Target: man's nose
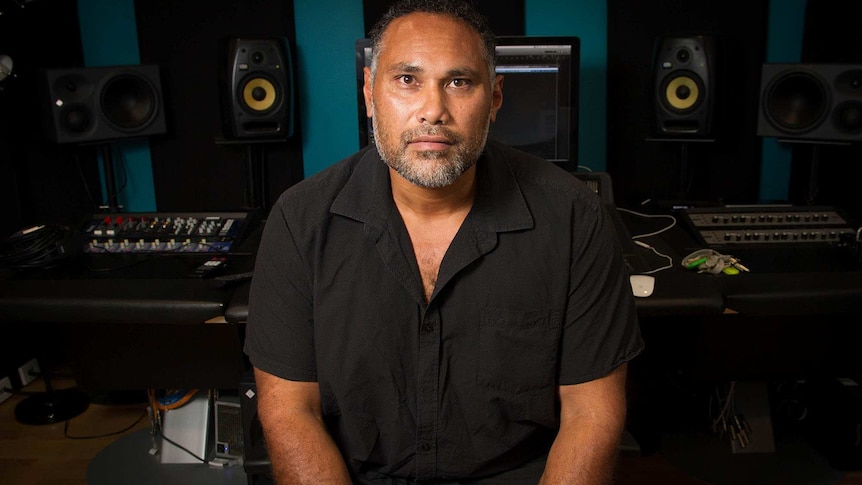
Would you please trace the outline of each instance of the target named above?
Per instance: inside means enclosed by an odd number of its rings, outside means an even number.
[[[447,124],[449,120],[449,115],[445,88],[440,86],[427,86],[422,93],[422,103],[417,113],[419,123],[425,123],[433,125],[440,124]]]

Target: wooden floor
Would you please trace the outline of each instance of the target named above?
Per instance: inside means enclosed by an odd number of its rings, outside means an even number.
[[[17,394],[0,405],[0,483],[7,485],[29,484],[36,485],[86,485],[86,471],[90,460],[109,444],[126,434],[149,426],[149,419],[138,419],[145,415],[146,404],[124,405],[108,405],[90,404],[84,413],[64,423],[37,425],[27,425],[16,421],[15,406],[28,396]],[[66,376],[52,380],[56,389],[65,389],[73,386],[74,382]],[[44,391],[44,385],[40,378],[21,390],[27,392]],[[94,438],[86,437],[110,434],[127,428],[136,422],[134,426],[123,434]]]
[[[114,441],[135,431],[149,427],[148,418],[140,419],[145,413],[145,404],[91,404],[84,413],[64,423],[40,425],[28,425],[18,422],[15,417],[15,406],[28,396],[18,393],[0,405],[0,485],[85,485],[87,468],[91,459]],[[735,476],[731,473],[724,473],[720,479],[713,479],[703,472],[704,464],[727,459],[727,453],[708,451],[700,455],[690,453],[683,458],[657,452],[645,456],[630,452],[624,453],[616,483],[624,485],[719,485],[723,483],[741,484],[750,483],[772,483],[787,485],[786,480],[759,479],[752,482],[753,471],[764,469],[755,460]],[[832,471],[821,478],[809,480],[810,484],[862,485],[862,472],[844,473]],[[55,389],[70,388],[74,383],[69,377],[55,378]],[[40,391],[45,388],[41,380],[37,380],[22,390],[26,392]],[[796,459],[792,466],[805,467],[804,460]],[[86,438],[113,433],[125,429],[123,433],[104,437]]]

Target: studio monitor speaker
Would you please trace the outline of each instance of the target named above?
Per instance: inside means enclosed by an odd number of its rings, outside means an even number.
[[[657,135],[692,137],[709,137],[713,131],[715,104],[716,53],[717,43],[715,38],[710,36],[697,35],[684,37],[664,37],[657,40],[653,69],[654,75],[654,107]]]
[[[292,135],[294,103],[292,75],[291,48],[285,38],[234,38],[227,41],[226,75],[222,84],[223,93],[225,135],[231,138],[241,139],[252,138],[285,138]]]
[[[92,67],[44,70],[42,93],[45,130],[48,138],[58,143],[84,143],[143,137],[166,133],[166,119],[159,67],[154,65],[128,65],[126,66]]]
[[[842,142],[862,141],[862,65],[842,64],[789,64],[767,63],[762,66],[758,135],[800,140]]]

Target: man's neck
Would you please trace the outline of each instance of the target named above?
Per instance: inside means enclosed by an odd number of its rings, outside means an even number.
[[[405,216],[405,210],[415,217],[432,220],[449,216],[469,210],[472,205],[475,194],[476,184],[476,166],[474,165],[466,171],[451,185],[439,188],[427,188],[418,186],[408,181],[390,168],[390,176],[394,201],[400,212]]]

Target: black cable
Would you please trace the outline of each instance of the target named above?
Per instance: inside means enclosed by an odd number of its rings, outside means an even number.
[[[162,439],[172,445],[175,446],[188,454],[197,460],[205,464],[209,464],[209,461],[196,455],[195,453],[183,446],[168,438],[162,433],[160,429],[156,430],[157,435],[161,436]]]
[[[72,233],[67,226],[53,224],[46,224],[22,229],[13,234],[0,244],[0,268],[9,269],[15,269],[47,267],[71,255],[66,245]]]
[[[73,152],[74,159],[78,170],[78,175],[82,184],[82,186],[87,196],[88,201],[91,207],[98,210],[98,206],[96,203],[91,191],[83,169],[81,165],[81,161],[80,156],[77,150]]]
[[[76,439],[80,440],[89,439],[95,439],[113,436],[125,433],[135,427],[144,417],[148,416],[148,411],[145,409],[141,416],[140,416],[130,425],[120,430],[99,435],[83,436],[73,436],[68,433],[69,424],[69,420],[64,421],[64,436],[69,439]]]

